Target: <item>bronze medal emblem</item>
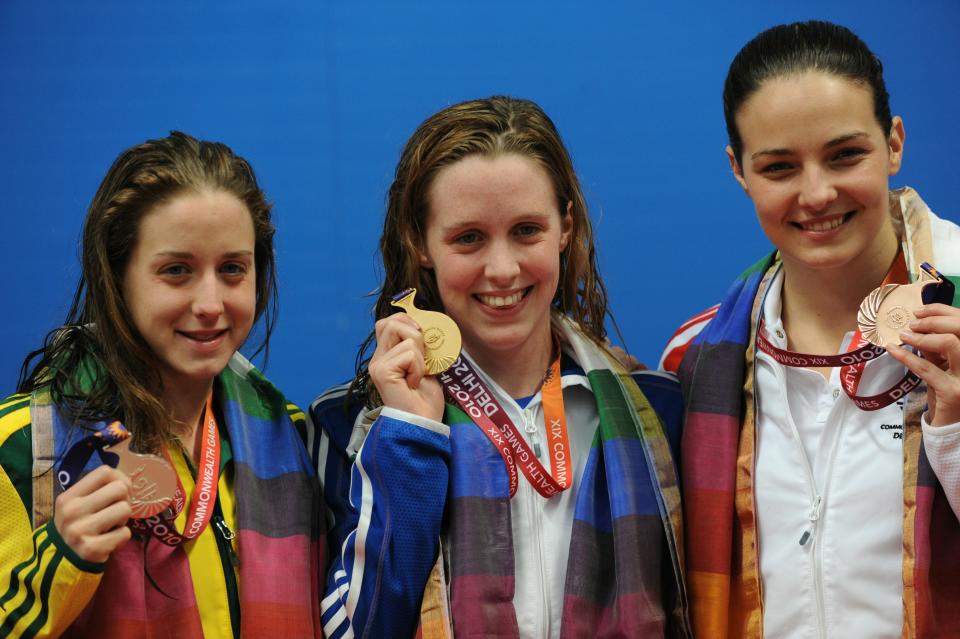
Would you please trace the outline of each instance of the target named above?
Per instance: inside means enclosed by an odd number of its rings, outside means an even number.
[[[912,284],[888,284],[877,288],[864,299],[858,313],[858,327],[863,337],[872,344],[883,347],[889,344],[901,345],[902,341],[899,334],[908,329],[908,325],[915,317],[915,311],[924,305],[924,289],[931,285],[942,285],[943,281],[938,272],[927,264],[922,264],[919,270],[920,278]]]
[[[177,490],[177,476],[175,470],[165,458],[154,455],[133,453],[129,449],[131,439],[127,438],[105,449],[105,451],[116,455],[120,458],[116,468],[128,476],[133,482],[133,494],[131,502],[133,511],[131,519],[145,519],[161,513],[171,505]]]

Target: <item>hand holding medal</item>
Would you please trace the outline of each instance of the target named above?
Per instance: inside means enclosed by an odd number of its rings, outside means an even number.
[[[425,351],[424,356],[427,375],[438,375],[451,366],[459,356],[461,349],[462,341],[459,329],[454,321],[448,316],[440,312],[423,310],[414,306],[416,291],[415,287],[403,291],[393,297],[391,305],[401,308],[417,322],[422,333]]]
[[[947,395],[951,408],[946,412],[954,419],[943,421],[944,415],[937,415],[940,425],[960,421],[960,311],[949,306],[954,296],[954,285],[927,262],[920,265],[921,279],[912,284],[895,283],[900,277],[907,278],[902,260],[899,256],[883,284],[864,299],[858,315],[858,326],[847,353],[842,355],[815,355],[793,352],[778,348],[766,340],[762,323],[756,339],[757,347],[783,365],[803,367],[818,366],[841,367],[841,383],[848,396],[861,410],[877,410],[894,402],[913,390],[924,379],[932,391],[929,395],[931,421],[935,412],[937,393]],[[866,363],[884,353],[884,348],[909,369],[900,382],[884,392],[870,396],[857,395],[860,378]],[[926,360],[898,346],[903,343],[918,348],[925,353]],[[914,330],[934,332],[941,334],[918,337],[906,331],[908,327]],[[936,321],[922,322],[917,318],[939,316]],[[931,378],[940,386],[939,392]]]
[[[85,560],[101,563],[130,538],[130,530],[126,526],[128,520],[151,517],[166,509],[173,501],[177,488],[177,477],[173,468],[165,459],[152,455],[140,455],[129,451],[130,433],[118,422],[101,422],[94,426],[95,433],[75,444],[67,453],[58,470],[57,477],[65,491],[58,498],[54,516],[54,524],[66,543]],[[99,454],[104,464],[80,479],[80,474],[95,451]]]
[[[459,330],[453,320],[440,312],[420,310],[413,305],[416,289],[408,289],[394,296],[392,304],[406,310],[377,321],[375,330],[377,346],[368,368],[371,379],[376,386],[384,405],[439,421],[442,417],[444,406],[443,391],[434,376],[455,361],[460,352],[461,340]]]
[[[897,332],[896,339],[886,342],[886,348],[891,355],[927,384],[927,420],[931,426],[942,426],[960,422],[960,309],[951,306],[955,292],[953,284],[928,264],[923,264],[921,280],[912,285],[922,291],[922,305],[908,308],[910,317]],[[920,356],[900,346],[901,343],[919,350]]]
[[[858,313],[858,327],[865,340],[877,346],[898,345],[902,344],[901,334],[916,317],[917,311],[927,304],[939,303],[949,305],[952,301],[954,293],[953,284],[942,277],[937,270],[925,262],[920,265],[920,279],[912,284],[888,284],[878,287],[865,298]]]

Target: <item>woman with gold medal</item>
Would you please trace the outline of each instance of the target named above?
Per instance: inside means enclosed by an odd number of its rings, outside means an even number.
[[[390,191],[381,244],[385,276],[376,307],[376,326],[360,353],[354,382],[328,390],[312,404],[310,446],[317,460],[329,513],[331,554],[321,618],[326,636],[431,637],[688,636],[682,572],[679,496],[671,447],[679,438],[679,393],[673,379],[649,371],[629,375],[605,347],[606,294],[596,268],[590,220],[571,160],[551,120],[532,102],[504,96],[455,104],[424,120],[404,147]]]
[[[735,178],[752,201],[761,227],[777,251],[742,274],[721,304],[684,325],[663,359],[667,368],[678,367],[687,402],[682,464],[687,537],[687,565],[695,633],[709,638],[812,637],[879,638],[960,636],[960,323],[956,286],[960,272],[960,227],[935,215],[912,188],[888,189],[904,158],[905,124],[892,113],[879,59],[849,29],[822,21],[776,26],[747,43],[731,64],[724,89],[724,106],[730,142],[726,152]],[[697,332],[681,363],[680,355]]]
[[[312,514],[319,511],[315,476],[294,424],[304,418],[238,351],[258,319],[265,319],[264,347],[269,339],[275,295],[272,213],[248,163],[225,146],[177,133],[124,150],[107,173],[88,210],[82,241],[83,274],[65,326],[50,333],[45,345],[25,359],[18,392],[0,406],[0,637],[318,637],[318,529]]]

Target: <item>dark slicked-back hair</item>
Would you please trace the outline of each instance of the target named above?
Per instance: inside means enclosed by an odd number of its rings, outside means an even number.
[[[747,100],[768,80],[813,71],[833,74],[867,86],[872,91],[875,116],[886,136],[891,132],[892,120],[888,94],[883,77],[883,68],[880,60],[857,35],[843,26],[821,21],[809,21],[776,26],[759,34],[741,49],[730,65],[724,86],[723,97],[724,112],[729,142],[738,163],[742,160],[743,144],[736,122],[736,114]]]

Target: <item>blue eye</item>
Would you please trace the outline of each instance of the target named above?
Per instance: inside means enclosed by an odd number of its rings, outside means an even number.
[[[188,268],[183,264],[173,264],[165,267],[161,269],[160,273],[167,276],[177,277],[185,275],[189,273]]]
[[[454,243],[467,245],[475,243],[480,241],[481,237],[479,233],[475,231],[468,231],[456,237]]]
[[[221,272],[222,272],[228,275],[244,275],[247,271],[247,267],[245,264],[237,262],[231,262],[224,264],[221,268]]]
[[[532,224],[521,224],[515,229],[515,233],[520,236],[527,237],[533,236],[539,233],[541,229],[538,225]]]

